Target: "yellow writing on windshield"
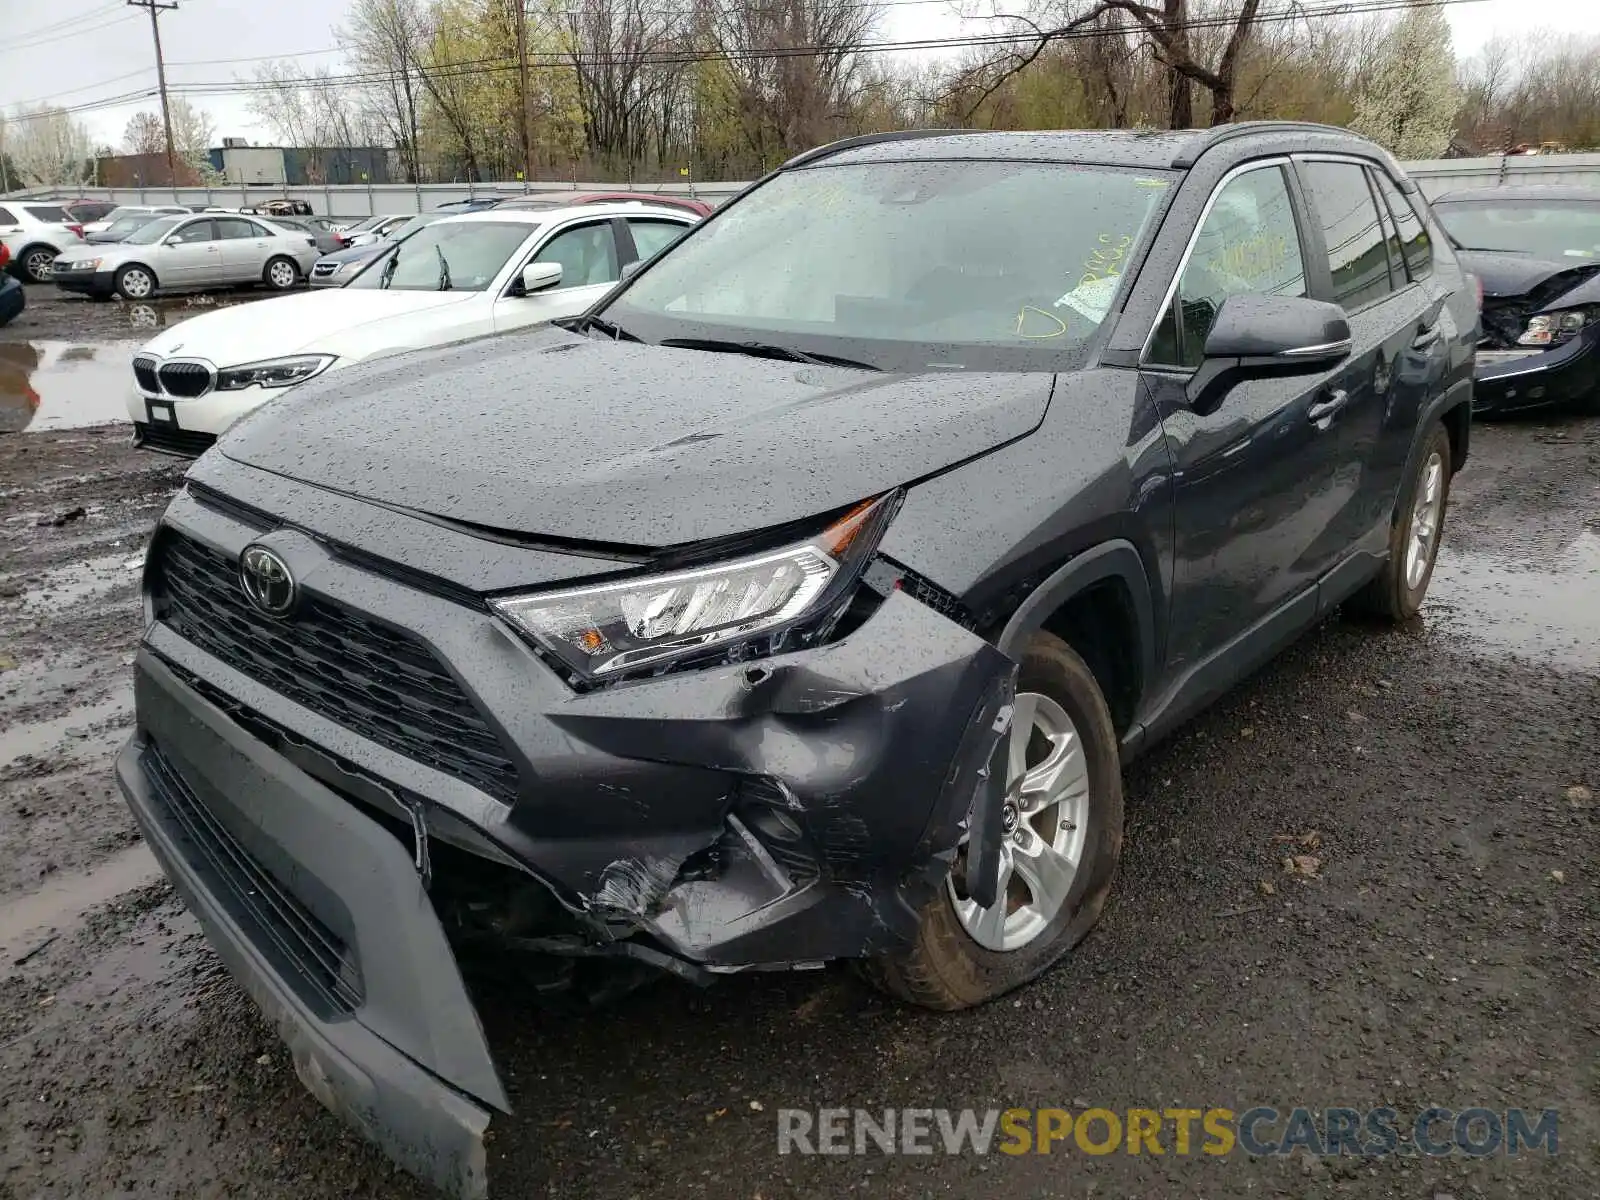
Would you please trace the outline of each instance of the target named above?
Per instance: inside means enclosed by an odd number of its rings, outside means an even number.
[[[1079,283],[1080,287],[1120,273],[1125,258],[1132,241],[1131,235],[1117,235],[1103,232],[1097,236],[1097,243],[1088,256]]]

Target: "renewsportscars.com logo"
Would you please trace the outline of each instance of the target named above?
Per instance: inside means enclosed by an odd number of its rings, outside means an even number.
[[[779,1154],[865,1155],[871,1153],[912,1155],[1001,1153],[1011,1155],[1063,1153],[1227,1156],[1238,1151],[1254,1156],[1288,1155],[1300,1150],[1312,1156],[1511,1156],[1540,1150],[1549,1157],[1558,1153],[1558,1110],[1428,1107],[1408,1116],[1392,1108],[1359,1109],[1344,1107],[1278,1109],[1260,1105],[1239,1113],[1227,1108],[1106,1109],[1020,1108],[998,1110],[910,1108],[873,1110],[838,1108],[780,1109],[776,1117]]]

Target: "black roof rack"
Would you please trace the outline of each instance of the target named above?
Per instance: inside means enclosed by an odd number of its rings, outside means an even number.
[[[800,153],[784,163],[781,170],[817,161],[841,152],[878,143],[985,132],[972,129],[953,128],[949,129],[919,129],[892,131],[859,135],[843,139]]]
[[[1228,140],[1257,133],[1288,132],[1313,132],[1337,134],[1349,138],[1357,137],[1345,128],[1321,123],[1277,120],[1264,120],[1232,123],[1193,132],[1199,135],[1173,158],[1171,166],[1176,169],[1190,168],[1204,152]]]

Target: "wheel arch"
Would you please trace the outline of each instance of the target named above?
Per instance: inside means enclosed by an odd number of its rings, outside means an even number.
[[[152,291],[160,290],[160,276],[156,270],[143,261],[134,260],[120,264],[113,273],[113,280],[114,286],[119,286],[123,273],[129,269],[136,268],[143,270],[152,279]]]
[[[40,250],[48,251],[53,257],[57,257],[62,253],[59,248],[48,242],[42,241],[34,241],[27,244],[13,256],[13,261],[18,269],[26,273],[24,264],[29,256],[34,252]]]
[[[1019,658],[1028,639],[1042,630],[1062,638],[1089,665],[1109,705],[1119,736],[1131,730],[1142,695],[1156,675],[1156,628],[1154,599],[1144,561],[1136,547],[1126,539],[1115,539],[1089,547],[1062,563],[1025,597],[1007,619],[996,638],[996,647],[1013,659]]]

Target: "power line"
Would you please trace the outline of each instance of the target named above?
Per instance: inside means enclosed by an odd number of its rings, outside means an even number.
[[[7,41],[4,45],[0,45],[0,56],[36,48],[50,43],[91,33],[95,33],[132,19],[132,14],[125,14],[96,25],[68,28],[49,36],[26,42],[18,41]]]
[[[79,24],[118,9],[122,6],[116,0],[94,9],[39,26],[32,29],[16,31],[9,40],[15,42],[24,42],[38,35],[65,27]]]

